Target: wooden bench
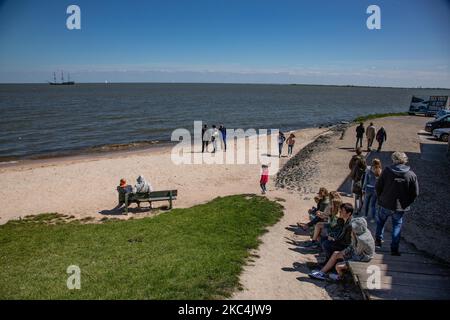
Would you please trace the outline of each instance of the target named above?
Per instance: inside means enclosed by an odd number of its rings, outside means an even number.
[[[148,193],[135,193],[137,194],[129,193],[123,193],[119,192],[119,203],[124,203],[125,207],[125,214],[128,214],[128,206],[133,203],[136,203],[140,207],[140,202],[148,202],[151,208],[152,202],[159,201],[169,201],[169,209],[172,209],[173,205],[173,200],[177,200],[177,190],[163,190],[161,191],[155,191]]]
[[[390,241],[385,241],[382,248],[376,248],[376,253],[370,262],[349,262],[349,268],[355,282],[360,289],[364,299],[371,300],[377,300],[381,299],[392,300],[416,299],[424,300],[446,300],[450,299],[450,266],[425,256],[415,248],[406,242],[402,242],[402,256],[390,256]],[[380,288],[375,288],[370,287],[368,282],[370,275],[368,269],[369,266],[377,266],[380,273]],[[385,234],[390,238],[390,232],[386,230]],[[375,226],[369,226],[373,229]]]
[[[390,300],[402,300],[406,299],[419,300],[446,300],[450,298],[450,269],[445,265],[437,263],[424,257],[419,254],[404,254],[400,257],[392,257],[388,254],[377,254],[373,260],[367,263],[357,262],[349,262],[349,267],[355,282],[359,287],[363,295],[364,299],[371,300],[385,299]],[[374,279],[369,279],[368,268],[371,265],[375,265],[379,268],[380,282],[380,288],[371,288],[367,283]]]

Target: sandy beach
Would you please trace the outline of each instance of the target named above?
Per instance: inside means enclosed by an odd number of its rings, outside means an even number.
[[[167,189],[178,189],[179,196],[173,205],[178,208],[204,203],[216,197],[235,194],[260,193],[259,184],[260,164],[232,165],[174,165],[170,157],[170,148],[166,147],[144,152],[115,153],[91,158],[87,157],[39,161],[0,168],[0,178],[2,182],[0,223],[28,215],[49,212],[56,212],[81,218],[90,217],[99,220],[105,217],[127,219],[131,216],[141,217],[154,215],[158,210],[151,211],[145,210],[126,216],[112,210],[118,202],[115,188],[120,178],[125,177],[132,183],[134,178],[141,174],[148,178],[156,190]],[[348,192],[345,181],[348,175],[348,162],[354,151],[354,125],[344,129],[314,128],[295,131],[297,141],[292,158],[281,157],[282,169],[277,179],[271,175],[267,196],[282,203],[285,209],[283,218],[262,237],[260,247],[253,254],[256,258],[245,267],[241,277],[242,290],[235,293],[233,299],[358,299],[359,295],[354,289],[328,283],[318,283],[308,278],[305,263],[316,261],[315,255],[304,252],[299,252],[295,243],[309,238],[296,232],[295,222],[307,220],[307,209],[313,205],[313,198],[319,187],[324,186],[331,190]],[[429,118],[405,116],[377,119],[373,121],[376,127],[384,126],[388,133],[388,139],[382,152],[374,155],[381,158],[388,166],[390,153],[397,150],[413,154],[420,154],[421,137],[418,133]],[[411,234],[408,224],[413,225],[412,220],[406,220],[406,234]],[[352,198],[345,198],[351,203]],[[285,146],[284,154],[288,153]]]
[[[219,165],[213,164],[191,165],[175,165],[171,159],[171,147],[167,146],[132,152],[120,152],[103,155],[63,158],[31,161],[0,167],[0,179],[4,187],[0,192],[1,205],[0,214],[0,223],[5,223],[11,219],[42,213],[53,212],[74,216],[78,218],[93,217],[98,220],[105,217],[127,218],[112,210],[117,204],[117,193],[116,188],[121,178],[125,178],[133,186],[138,175],[143,175],[149,180],[155,190],[178,189],[178,198],[175,203],[175,207],[182,208],[206,202],[216,197],[244,193],[259,193],[260,164],[235,164]],[[297,141],[294,152],[298,152],[300,148],[328,129],[313,128],[296,131]],[[150,216],[156,212],[142,211],[133,216]],[[155,208],[167,203],[156,203]],[[198,153],[201,147],[197,146],[194,152]],[[281,165],[288,159],[284,157],[281,160]],[[241,144],[237,143],[235,148],[242,148]],[[287,146],[283,153],[287,154]]]

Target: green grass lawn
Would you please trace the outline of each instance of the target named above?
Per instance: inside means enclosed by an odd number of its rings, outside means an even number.
[[[360,123],[361,122],[365,122],[369,120],[380,118],[388,117],[393,116],[405,116],[409,114],[406,112],[400,112],[398,113],[385,113],[371,114],[363,116],[358,117],[354,119],[354,122]]]
[[[249,256],[249,250],[258,246],[259,236],[265,232],[266,227],[277,222],[282,215],[282,206],[263,197],[242,195],[218,198],[206,204],[186,209],[175,209],[152,218],[105,222],[100,224],[89,224],[78,222],[64,222],[54,214],[46,214],[22,220],[11,221],[0,227],[0,299],[211,299],[229,296],[239,285],[239,275]],[[78,265],[81,270],[81,290],[68,290],[66,283],[69,276],[66,272],[68,265]]]

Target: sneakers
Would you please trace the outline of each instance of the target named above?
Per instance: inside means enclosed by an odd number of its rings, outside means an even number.
[[[312,271],[312,272],[308,274],[308,276],[314,279],[322,280],[326,280],[327,279],[327,275],[319,270],[316,270]]]

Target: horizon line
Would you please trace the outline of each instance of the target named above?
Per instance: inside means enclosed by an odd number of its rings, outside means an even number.
[[[450,90],[450,88],[442,87],[428,87],[418,86],[412,87],[399,86],[395,86],[367,85],[341,84],[318,84],[296,83],[291,83],[249,82],[183,82],[172,81],[174,82],[148,81],[143,82],[141,81],[123,81],[113,82],[109,81],[105,82],[91,82],[75,82],[75,85],[80,84],[207,84],[218,84],[241,85],[269,85],[292,86],[322,86],[345,87],[375,88],[383,88],[406,89],[418,89],[441,90]],[[17,85],[44,84],[48,86],[49,82],[0,82],[0,85]]]

